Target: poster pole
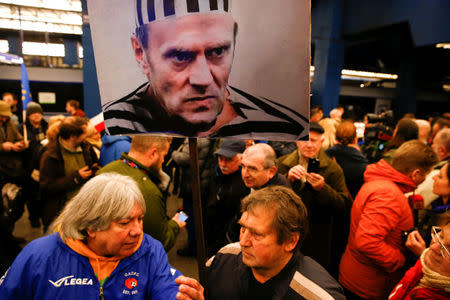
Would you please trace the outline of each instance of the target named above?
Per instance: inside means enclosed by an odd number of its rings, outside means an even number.
[[[203,223],[202,208],[201,199],[200,176],[199,167],[197,138],[189,138],[189,142],[190,164],[192,172],[192,193],[193,205],[196,246],[197,252],[197,257],[199,276],[199,280],[202,285],[205,286],[206,280],[206,267],[205,269],[206,256],[205,241],[203,229]]]

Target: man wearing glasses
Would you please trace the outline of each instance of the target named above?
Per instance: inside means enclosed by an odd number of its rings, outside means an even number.
[[[264,143],[258,143],[249,147],[244,151],[241,163],[241,174],[245,185],[253,191],[271,185],[280,185],[290,187],[290,184],[285,177],[278,173],[276,161],[276,154],[272,147]]]
[[[389,298],[390,300],[409,299],[450,299],[450,211],[447,211],[442,217],[442,227],[432,226],[432,240],[430,246],[423,251],[415,266],[408,270],[403,278],[393,290]]]

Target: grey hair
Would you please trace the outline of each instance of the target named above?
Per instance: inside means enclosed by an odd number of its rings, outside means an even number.
[[[258,143],[248,147],[244,152],[244,156],[245,154],[256,153],[262,153],[264,156],[263,167],[266,169],[276,166],[276,154],[272,147],[270,145],[263,143]]]
[[[66,205],[61,213],[50,227],[51,231],[58,230],[63,241],[69,238],[80,240],[84,240],[87,236],[87,230],[96,231],[102,231],[109,228],[111,221],[123,219],[128,217],[135,204],[140,206],[144,215],[146,210],[145,201],[136,182],[132,178],[115,173],[105,173],[96,176],[87,182],[80,190]]]
[[[440,130],[439,130],[436,135],[436,140],[439,145],[445,147],[447,151],[450,151],[450,128],[444,128]]]

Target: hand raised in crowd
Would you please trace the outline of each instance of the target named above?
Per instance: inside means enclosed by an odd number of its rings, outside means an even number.
[[[289,170],[288,175],[288,179],[292,182],[296,180],[300,180],[307,172],[307,170],[303,167],[300,165],[296,165]]]
[[[195,279],[183,276],[180,276],[174,280],[179,286],[179,291],[175,297],[179,300],[203,300],[204,298],[204,289],[200,283],[196,280]]]
[[[85,179],[89,178],[92,174],[92,170],[88,167],[90,166],[86,166],[78,170],[79,175],[84,179]]]
[[[323,188],[325,184],[325,180],[324,177],[319,174],[315,173],[307,173],[306,176],[306,180],[309,184],[310,183],[314,190],[319,191]]]
[[[13,144],[12,150],[16,152],[20,152],[26,149],[29,145],[29,141],[18,141]]]
[[[415,255],[420,256],[422,253],[426,248],[426,244],[419,232],[417,230],[413,230],[408,236],[405,245],[409,250],[415,254]]]
[[[179,213],[176,213],[172,218],[172,220],[176,222],[178,225],[180,229],[185,227],[186,226],[186,222],[184,222],[180,220],[179,219]]]
[[[10,142],[4,142],[3,144],[2,142],[2,147],[4,151],[9,152],[13,150],[14,144]]]

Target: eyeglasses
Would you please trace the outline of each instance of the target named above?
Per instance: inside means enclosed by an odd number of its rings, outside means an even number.
[[[443,232],[442,231],[442,228],[437,226],[432,226],[432,230],[431,234],[433,241],[439,244],[440,246],[440,251],[443,258],[445,259],[445,255],[444,252],[446,253],[448,257],[447,259],[450,261],[450,252],[443,244],[439,237],[439,233]]]
[[[249,175],[253,176],[262,171],[267,169],[269,168],[264,168],[260,170],[255,167],[251,166],[247,166],[242,164],[240,164],[240,168],[247,171]]]

